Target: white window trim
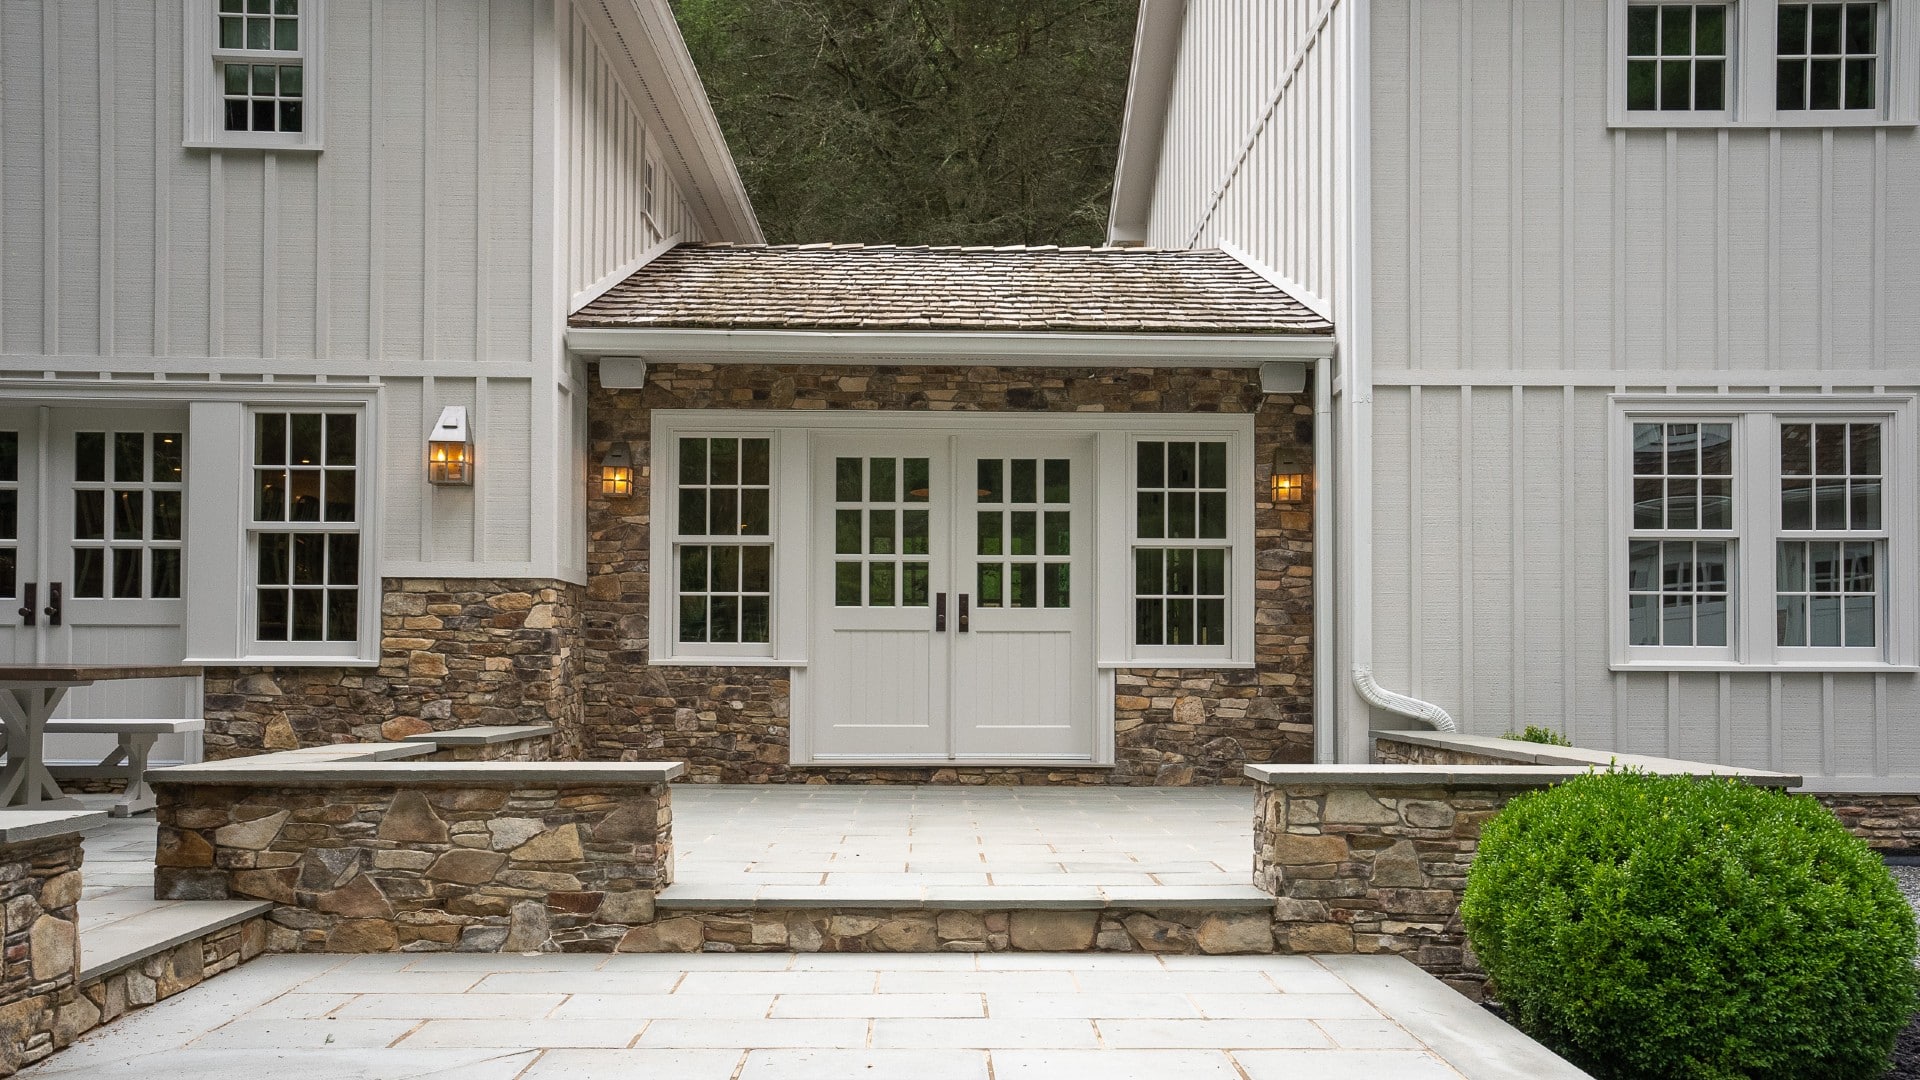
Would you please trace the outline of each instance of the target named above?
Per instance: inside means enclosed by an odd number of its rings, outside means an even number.
[[[300,49],[294,53],[266,53],[222,50],[217,46],[218,0],[185,0],[183,32],[183,94],[184,146],[188,148],[276,150],[317,152],[323,149],[324,80],[324,21],[326,0],[302,0],[300,19]],[[236,132],[225,130],[223,89],[219,70],[223,60],[242,56],[288,60],[298,58],[302,68],[303,99],[301,132]]]
[[[1626,107],[1627,14],[1630,3],[1707,2],[1711,0],[1609,0],[1606,52],[1609,127],[1632,129],[1759,127],[1784,128],[1898,127],[1920,125],[1920,0],[1875,0],[1882,5],[1880,61],[1881,100],[1876,110],[1808,112],[1776,109],[1777,16],[1779,4],[1798,0],[1725,0],[1730,9],[1728,110],[1716,112],[1669,112],[1629,111]]]
[[[805,529],[805,518],[790,518],[791,501],[784,496],[790,475],[784,466],[791,441],[765,428],[695,424],[674,431],[670,438],[656,438],[650,460],[653,549],[660,554],[651,555],[656,598],[665,593],[664,605],[656,605],[649,621],[651,635],[668,646],[664,652],[656,648],[653,655],[671,655],[676,662],[752,666],[775,661],[775,645],[780,636],[783,529]],[[769,439],[771,443],[769,529],[767,536],[683,536],[678,529],[678,501],[681,440],[689,438]],[[687,546],[770,546],[770,641],[766,642],[680,642],[678,636],[680,591],[678,549]]]
[[[1612,670],[1695,671],[1920,672],[1920,510],[1916,503],[1916,396],[1911,394],[1743,395],[1616,394],[1610,397],[1608,490],[1609,538],[1606,606]],[[1884,643],[1875,649],[1823,649],[1779,647],[1775,637],[1775,543],[1781,536],[1777,426],[1784,422],[1845,420],[1884,422],[1883,520],[1886,530]],[[1632,526],[1632,425],[1636,422],[1697,422],[1730,422],[1734,427],[1734,520],[1729,648],[1629,645],[1627,555]]]
[[[652,412],[648,502],[649,522],[648,664],[658,666],[808,667],[813,624],[810,589],[813,548],[812,435],[847,431],[972,433],[988,430],[1095,436],[1096,454],[1093,506],[1098,535],[1092,595],[1096,604],[1095,653],[1097,669],[1152,668],[1213,670],[1253,668],[1255,643],[1254,422],[1247,414],[1057,414],[797,413],[768,410],[665,410]],[[678,440],[695,437],[773,437],[772,542],[773,546],[772,642],[757,655],[740,655],[677,641],[677,578],[674,557]],[[1142,647],[1132,646],[1133,444],[1136,439],[1192,440],[1220,438],[1228,442],[1228,530],[1229,544],[1228,646]]]

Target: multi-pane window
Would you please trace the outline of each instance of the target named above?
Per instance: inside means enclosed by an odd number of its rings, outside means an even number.
[[[1227,642],[1227,583],[1229,579],[1227,444],[1223,441],[1140,440],[1135,445],[1134,541],[1133,548],[1134,644],[1144,646],[1224,646]]]
[[[1636,423],[1633,427],[1633,525],[1628,551],[1629,640],[1634,646],[1728,646],[1729,638],[1734,462],[1731,423]]]
[[[1071,559],[1073,542],[1071,461],[1066,459],[1006,458],[977,459],[976,596],[981,608],[1067,608],[1072,606]]]
[[[1857,3],[1781,3],[1778,8],[1776,80],[1776,107],[1783,111],[1873,110],[1878,107],[1881,8],[1878,2]]]
[[[0,431],[0,596],[13,597],[18,594],[20,493],[19,488],[19,431]]]
[[[259,412],[254,414],[251,536],[255,565],[254,637],[262,642],[352,642],[358,638],[361,588],[360,563],[360,451],[358,414],[343,412]]]
[[[771,442],[768,438],[692,437],[678,440],[678,459],[675,554],[678,586],[679,641],[688,643],[763,644],[771,641],[772,550],[771,535]]]
[[[1876,422],[1813,422],[1780,424],[1780,537],[1777,541],[1776,598],[1776,643],[1783,648],[1871,648],[1880,644],[1883,548],[1885,540],[1883,424]]]
[[[1911,460],[1912,436],[1903,426],[1913,404],[1876,399],[1847,402],[1812,398],[1752,398],[1718,415],[1682,412],[1712,402],[1635,402],[1643,414],[1622,416],[1626,458],[1617,474],[1623,501],[1617,512],[1614,661],[1626,665],[1674,666],[1914,663],[1914,612],[1899,601],[1912,587],[1914,511],[1910,490],[1897,481],[1902,462]]]
[[[923,608],[929,605],[931,543],[930,506],[932,491],[929,459],[922,457],[841,457],[835,459],[834,490],[834,603],[836,607]]]
[[[180,432],[82,430],[74,433],[73,515],[70,543],[73,561],[72,595],[77,598],[168,599],[181,597],[183,540],[184,438]]]
[[[216,62],[218,66],[224,129],[229,132],[303,132],[305,123],[305,93],[300,0],[218,0]]]
[[[1729,97],[1729,4],[1656,3],[1632,3],[1627,8],[1627,109],[1635,111],[1667,111],[1712,112],[1726,110]]]

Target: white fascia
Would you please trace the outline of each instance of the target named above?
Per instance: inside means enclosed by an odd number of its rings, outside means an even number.
[[[1011,366],[1096,366],[1257,368],[1262,363],[1285,360],[1316,361],[1333,356],[1335,338],[1330,334],[1222,334],[800,331],[578,327],[567,330],[566,345],[574,354],[590,359],[606,356],[636,357],[651,363],[692,362],[714,364],[842,364],[851,360],[911,366],[949,365],[961,360]]]
[[[1108,243],[1116,245],[1145,243],[1186,10],[1186,0],[1141,0],[1110,211]]]

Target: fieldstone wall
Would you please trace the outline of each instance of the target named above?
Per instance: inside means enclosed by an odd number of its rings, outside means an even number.
[[[1275,951],[1274,923],[1270,912],[1106,909],[1096,910],[948,910],[850,909],[760,909],[733,911],[660,911],[657,923],[631,933],[620,945],[621,952],[927,952],[1084,951],[1195,954],[1255,954]]]
[[[1244,763],[1298,763],[1312,759],[1312,504],[1272,504],[1264,465],[1257,464],[1254,503],[1256,542],[1256,670],[1241,671],[1122,670],[1116,674],[1116,768],[792,768],[789,763],[789,673],[783,668],[650,667],[648,660],[650,421],[653,410],[710,408],[827,411],[1135,413],[1237,413],[1255,417],[1255,463],[1270,461],[1277,446],[1311,456],[1311,398],[1262,394],[1257,372],[1244,370],[733,366],[650,364],[644,389],[595,389],[590,397],[591,460],[599,460],[616,440],[632,447],[638,479],[632,497],[613,499],[589,491],[589,579],[583,606],[583,754],[590,760],[685,760],[691,782],[815,782],[1013,784],[1239,784]]]
[[[1813,796],[1829,808],[1847,828],[1883,856],[1920,856],[1920,794],[1842,794],[1822,793]]]
[[[1475,1000],[1483,998],[1485,977],[1469,951],[1457,910],[1482,826],[1514,795],[1541,785],[1462,787],[1338,786],[1291,782],[1260,787],[1255,818],[1255,884],[1276,895],[1276,934],[1284,951],[1295,953],[1395,953],[1405,957]]]
[[[465,785],[294,787],[156,783],[159,798],[155,893],[160,899],[263,899],[280,905],[269,915],[268,948],[274,952],[499,951],[611,951],[635,926],[653,920],[653,895],[673,880],[669,796],[665,783],[483,786],[479,779]]]
[[[77,981],[80,965],[76,907],[81,895],[81,836],[74,834],[0,846],[0,910],[4,916],[4,966],[0,970],[0,1075],[10,1075],[71,1042],[98,1021],[80,994]]]
[[[267,923],[264,917],[256,917],[161,951],[121,970],[93,980],[81,987],[89,1027],[109,1022],[178,994],[262,954],[266,949]]]
[[[209,668],[205,677],[206,755],[215,760],[331,743],[395,740],[411,734],[478,726],[546,723],[555,726],[554,757],[577,759],[580,740],[578,629],[582,588],[551,579],[387,579],[383,580],[381,661],[377,668]]]

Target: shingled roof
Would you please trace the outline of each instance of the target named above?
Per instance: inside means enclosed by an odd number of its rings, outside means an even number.
[[[763,330],[979,331],[984,332],[1322,335],[1332,332],[1331,324],[1232,256],[1217,250],[1161,250],[1137,248],[971,247],[699,244],[673,248],[574,314],[571,327]]]

